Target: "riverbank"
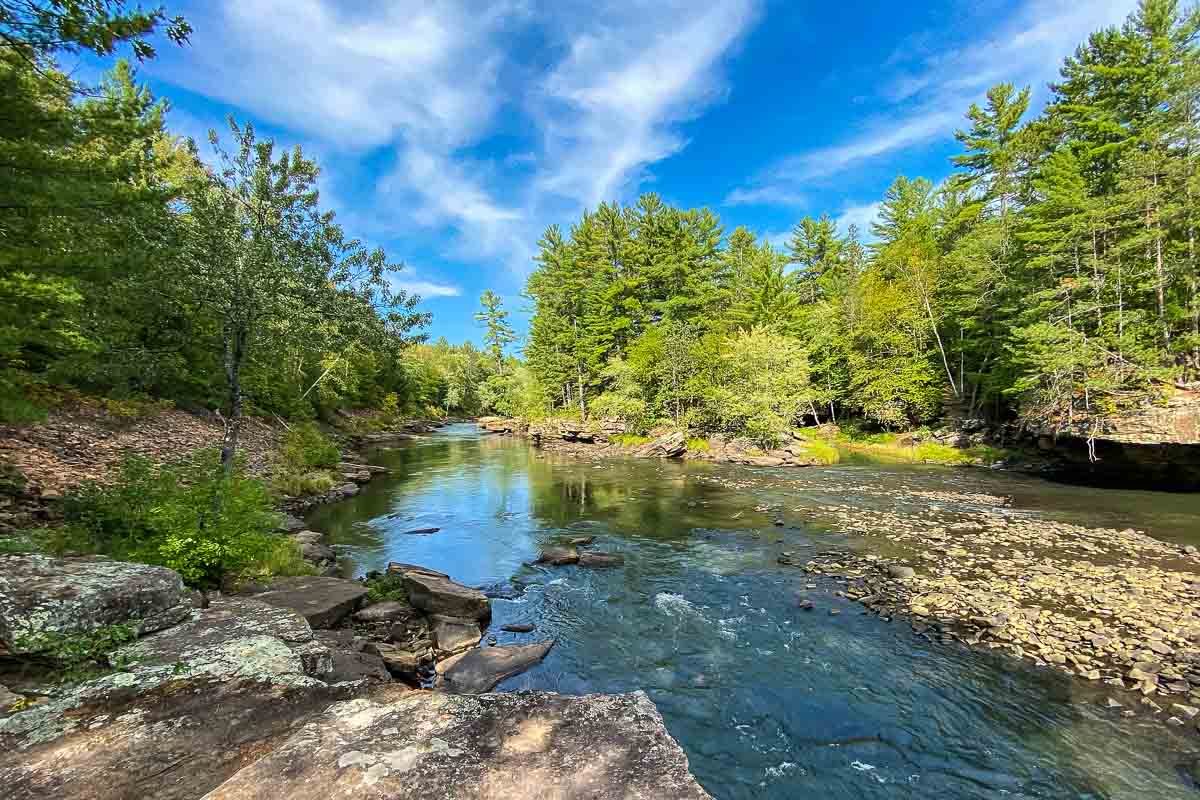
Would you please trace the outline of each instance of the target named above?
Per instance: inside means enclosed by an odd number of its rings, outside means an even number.
[[[490,433],[515,435],[528,438],[541,449],[580,455],[627,456],[646,458],[667,458],[762,467],[794,467],[832,465],[857,453],[894,462],[997,467],[1019,464],[1021,469],[1037,469],[1041,465],[1032,463],[1027,454],[1019,454],[987,445],[984,436],[948,430],[927,434],[923,437],[915,434],[885,434],[857,437],[846,434],[833,425],[791,431],[776,446],[765,448],[746,438],[717,435],[690,437],[680,430],[658,429],[645,436],[628,434],[620,423],[601,420],[583,422],[567,419],[553,419],[536,422],[508,418],[486,417],[477,421],[480,428]]]

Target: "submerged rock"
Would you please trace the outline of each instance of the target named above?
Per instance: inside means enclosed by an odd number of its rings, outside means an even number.
[[[556,566],[573,564],[579,562],[580,558],[579,552],[573,547],[566,547],[549,546],[541,548],[537,562]]]
[[[308,576],[280,578],[273,581],[271,590],[259,595],[255,598],[271,605],[294,610],[303,616],[311,627],[320,629],[334,627],[357,609],[369,590],[358,582],[338,578]]]
[[[624,564],[624,556],[619,553],[585,552],[579,555],[578,564],[583,567],[602,568],[619,566]]]
[[[501,681],[526,670],[541,661],[554,645],[553,640],[534,644],[491,647],[470,650],[445,673],[445,685],[448,691],[465,694],[477,694],[489,691]]]
[[[501,630],[506,632],[521,633],[529,633],[535,631],[535,625],[528,623],[511,623],[502,626]]]
[[[283,796],[293,800],[324,800],[342,796],[373,800],[415,800],[432,797],[477,800],[496,798],[618,798],[628,800],[703,800],[709,797],[690,774],[686,756],[667,731],[656,708],[645,694],[568,696],[539,692],[470,697],[411,691],[387,703],[363,698],[336,704],[265,757],[248,766],[211,793],[206,800],[246,800]]]
[[[114,561],[98,557],[57,559],[42,554],[0,556],[0,642],[12,653],[35,652],[45,646],[45,637],[85,633],[107,625],[134,624],[140,634],[161,630],[188,617],[192,609],[190,600],[177,573],[163,567]]]

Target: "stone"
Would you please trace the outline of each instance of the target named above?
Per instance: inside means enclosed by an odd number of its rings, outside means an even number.
[[[477,621],[470,619],[464,619],[434,615],[431,626],[435,648],[442,654],[451,654],[474,647],[480,643],[482,636],[482,632]]]
[[[280,521],[277,529],[282,532],[291,534],[304,531],[306,527],[304,521],[290,514],[280,514]]]
[[[537,563],[549,564],[553,566],[558,566],[578,563],[580,559],[580,555],[574,547],[566,547],[549,546],[541,548],[536,564]]]
[[[381,659],[388,672],[398,677],[407,678],[415,677],[423,660],[416,654],[392,644],[377,642],[369,642],[366,646],[366,652],[377,656]]]
[[[581,567],[602,568],[619,566],[624,564],[624,555],[617,553],[585,552],[579,555],[578,563]]]
[[[367,652],[365,648],[366,643],[357,638],[352,630],[325,630],[314,632],[314,638],[328,649],[331,655],[331,670],[320,677],[326,682],[332,684],[352,683],[358,685],[374,685],[392,682],[392,677],[378,653]]]
[[[279,578],[272,582],[270,591],[257,595],[256,599],[274,606],[295,610],[304,617],[312,628],[321,629],[334,627],[357,609],[369,591],[366,587],[354,581],[331,577],[304,576]]]
[[[0,556],[0,643],[13,654],[36,652],[41,646],[40,637],[86,633],[104,626],[131,624],[142,634],[158,631],[186,619],[192,612],[191,603],[178,574],[167,568],[109,560],[97,557],[57,559],[42,554]]]
[[[408,603],[401,601],[383,601],[365,607],[354,613],[354,619],[359,622],[368,623],[375,623],[390,622],[411,612],[412,608]]]
[[[13,692],[0,683],[0,716],[4,715],[8,710],[24,698],[20,695]]]
[[[324,535],[318,532],[309,530],[303,530],[291,535],[291,539],[301,545],[314,544],[321,544],[324,540]]]
[[[411,570],[402,572],[405,587],[408,593],[410,603],[415,607],[427,613],[482,621],[490,618],[491,612],[490,601],[483,592],[460,584],[443,575],[422,571]]]
[[[404,531],[402,535],[427,535],[440,532],[441,528],[439,527],[428,527],[424,528],[421,528]]]
[[[554,645],[552,641],[523,645],[500,646],[468,650],[466,656],[445,672],[445,685],[449,691],[465,694],[477,694],[489,691],[504,679],[520,673],[541,661]]]
[[[712,800],[689,773],[686,755],[666,730],[660,714],[645,694],[567,696],[544,692],[467,696],[413,691],[401,694],[391,687],[378,699],[360,698],[334,705],[264,757],[247,766],[208,795],[207,800],[258,800],[269,797],[315,800],[352,796],[362,800],[413,800],[438,797],[458,800],[604,798],[631,800]]]
[[[402,575],[407,572],[413,572],[445,578],[450,578],[447,574],[421,566],[409,564],[401,562],[389,562],[387,570],[389,574]]]
[[[509,623],[501,627],[502,631],[516,633],[529,633],[535,631],[535,625],[528,623]]]
[[[595,540],[596,536],[583,536],[570,539],[570,545],[578,547],[591,545]]]
[[[352,497],[358,494],[360,490],[356,483],[348,482],[334,488],[334,492],[346,498]]]
[[[322,543],[305,543],[301,545],[301,555],[304,560],[316,563],[336,561],[336,552],[330,547]]]
[[[915,570],[911,567],[904,565],[890,565],[888,568],[888,573],[892,578],[901,579],[901,580],[915,577]]]

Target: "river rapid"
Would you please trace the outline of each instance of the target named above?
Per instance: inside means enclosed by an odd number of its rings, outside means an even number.
[[[801,510],[833,503],[877,510],[937,495],[940,512],[971,511],[971,496],[1008,496],[1014,513],[1097,527],[1136,527],[1168,542],[1200,544],[1200,496],[1082,488],[988,470],[854,464],[804,469],[763,469],[631,459],[582,459],[540,452],[521,439],[482,435],[471,425],[456,425],[398,448],[369,452],[368,461],[392,468],[349,501],[318,509],[308,521],[337,547],[350,575],[385,568],[389,560],[422,564],[494,594],[491,635],[501,644],[556,639],[545,662],[501,684],[497,690],[542,689],[568,693],[647,691],[689,757],[692,771],[710,793],[722,800],[749,798],[1200,798],[1200,739],[1192,729],[1107,706],[1104,688],[1008,657],[920,636],[903,623],[885,621],[837,594],[839,584],[777,563],[784,551],[800,558],[838,548],[862,550],[880,546],[877,540],[835,533]],[[596,536],[594,550],[624,554],[624,566],[608,569],[529,566],[540,546],[576,536]],[[502,624],[535,623],[533,634],[502,633]],[[442,529],[433,535],[406,533],[431,526]]]

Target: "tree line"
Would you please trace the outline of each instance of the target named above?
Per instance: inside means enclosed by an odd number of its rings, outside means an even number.
[[[422,375],[399,355],[419,341],[429,316],[415,308],[419,299],[394,286],[399,265],[345,232],[322,202],[315,185],[321,169],[299,147],[284,149],[230,118],[227,131],[209,134],[213,163],[204,163],[194,142],[172,133],[166,125],[168,105],[138,83],[131,62],[119,59],[97,86],[81,82],[60,67],[59,58],[87,55],[108,58],[125,49],[137,60],[153,59],[156,34],[183,45],[192,31],[186,20],[114,0],[0,0],[0,391],[0,423],[32,420],[66,388],[113,398],[165,398],[187,406],[218,410],[226,424],[221,458],[228,470],[234,458],[240,421],[246,412],[302,419],[345,405],[417,404]]]
[[[542,408],[621,418],[642,429],[664,419],[695,430],[744,432],[769,440],[793,424],[858,417],[888,428],[921,425],[945,415],[1058,422],[1094,420],[1195,382],[1200,371],[1200,274],[1197,263],[1200,12],[1171,0],[1143,0],[1124,25],[1095,32],[1065,60],[1043,111],[1030,114],[1030,90],[1000,83],[967,112],[952,175],[939,183],[899,176],[883,197],[869,244],[853,226],[842,231],[829,215],[802,218],[781,250],[741,227],[726,236],[717,216],[708,209],[680,210],[647,193],[631,208],[607,203],[587,212],[566,232],[554,225],[546,231],[526,290],[535,307],[525,354]]]

